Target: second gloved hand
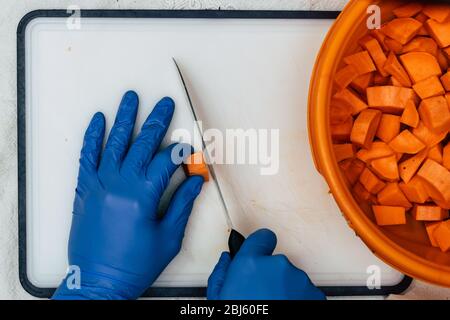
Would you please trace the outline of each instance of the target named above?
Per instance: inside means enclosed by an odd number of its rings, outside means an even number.
[[[320,300],[325,299],[325,295],[313,285],[306,273],[296,267],[283,255],[272,255],[276,245],[276,235],[265,228],[254,233],[247,238],[232,261],[228,252],[224,252],[221,257],[209,279],[207,293],[208,299],[219,300]]]

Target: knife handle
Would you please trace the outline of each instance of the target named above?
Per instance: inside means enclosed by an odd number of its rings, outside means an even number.
[[[232,229],[229,236],[228,241],[228,245],[231,258],[235,258],[234,257],[239,250],[241,246],[244,242],[245,241],[245,237],[234,229]]]

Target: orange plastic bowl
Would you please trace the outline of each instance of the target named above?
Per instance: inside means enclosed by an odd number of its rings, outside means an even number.
[[[385,1],[351,0],[336,21],[327,36],[319,53],[312,76],[309,95],[309,130],[310,142],[316,167],[326,180],[334,197],[350,226],[374,254],[399,271],[412,277],[442,286],[450,287],[450,253],[443,253],[429,244],[424,225],[409,218],[407,224],[402,226],[378,227],[375,222],[370,207],[360,204],[354,199],[341,174],[332,149],[332,143],[329,128],[329,104],[333,87],[333,77],[340,64],[343,57],[357,49],[359,39],[368,33],[366,22],[368,16],[367,11],[368,6],[375,4],[381,8],[382,21],[392,18],[392,9],[399,5],[399,1]]]

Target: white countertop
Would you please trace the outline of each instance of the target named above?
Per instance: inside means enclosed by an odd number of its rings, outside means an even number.
[[[37,9],[65,9],[70,5],[77,5],[82,9],[226,9],[283,10],[341,10],[345,4],[347,0],[182,0],[128,0],[95,0],[73,1],[43,0],[39,1],[25,0],[2,0],[2,8],[0,14],[0,102],[2,113],[0,121],[0,257],[0,299],[30,299],[34,298],[24,291],[18,279],[17,217],[17,144],[16,111],[16,30],[18,22],[27,12]],[[450,289],[435,287],[415,281],[405,296],[392,298],[444,299],[450,299]]]

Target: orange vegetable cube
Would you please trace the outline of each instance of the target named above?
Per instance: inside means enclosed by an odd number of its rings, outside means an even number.
[[[353,119],[354,118],[350,117],[345,122],[337,124],[331,124],[330,127],[331,135],[334,142],[347,142],[349,141],[353,126]]]
[[[388,183],[385,188],[380,191],[377,195],[377,199],[379,204],[383,205],[392,206],[397,206],[402,207],[408,209],[412,207],[412,205],[403,193],[400,188],[398,183],[392,182],[394,183]]]
[[[197,152],[192,154],[186,159],[184,167],[187,175],[190,176],[198,175],[203,177],[205,181],[209,181],[209,171],[202,152]]]
[[[382,190],[385,186],[386,184],[367,168],[365,168],[361,174],[359,178],[359,181],[365,188],[368,191],[372,194],[376,194]]]
[[[432,205],[416,205],[413,209],[412,214],[413,218],[418,221],[441,221],[448,218],[449,216],[449,211],[438,206]]]
[[[339,162],[346,159],[353,158],[354,156],[354,147],[352,144],[346,143],[348,144],[334,144],[333,147],[335,155],[337,162]]]
[[[443,166],[449,170],[450,170],[450,143],[449,143],[444,147],[443,152],[443,160],[442,162]]]
[[[408,42],[417,34],[419,30],[422,26],[422,23],[418,21],[413,18],[398,18],[392,20],[385,24],[385,25],[381,30],[384,34],[397,41],[402,44],[406,44]]]
[[[368,105],[355,93],[348,89],[344,89],[336,93],[333,97],[334,100],[341,103],[342,105],[348,107],[351,111],[352,109],[352,115],[356,115],[358,114],[363,110],[367,109]]]
[[[413,85],[413,88],[418,95],[421,99],[425,99],[436,96],[445,94],[445,90],[437,76],[433,76],[429,78],[419,82]]]
[[[426,202],[428,200],[429,196],[424,185],[423,184],[421,179],[417,177],[413,177],[408,183],[403,182],[399,183],[399,186],[403,193],[407,198],[410,202],[418,203],[422,204]]]
[[[446,21],[450,14],[450,8],[448,5],[444,4],[440,5],[441,4],[427,4],[429,5],[425,5],[422,11],[422,12],[430,18],[435,20],[439,22],[443,22]]]
[[[442,165],[443,162],[443,150],[441,145],[439,144],[438,144],[433,147],[429,149],[427,158],[435,161]]]
[[[346,57],[345,56],[344,61],[345,63],[354,67],[358,75],[360,75],[376,71],[376,68],[368,52],[369,51],[362,51]]]
[[[408,73],[410,77],[413,81],[415,83],[419,82],[433,76],[440,76],[442,73],[441,68],[435,56],[432,55],[426,52],[410,52],[400,56],[400,60]]]
[[[381,226],[394,225],[401,225],[406,224],[406,212],[405,208],[401,207],[389,206],[381,206],[377,205],[372,207],[376,220],[377,224]]]
[[[392,52],[392,53],[399,54],[403,53],[403,45],[399,42],[393,39],[389,38],[386,37],[386,38],[384,41],[385,46],[389,49],[388,50]]]
[[[438,227],[434,230],[433,235],[433,236],[441,251],[446,252],[450,249],[450,221],[447,221],[440,223]]]
[[[397,8],[393,10],[394,15],[399,18],[403,18],[412,17],[421,12],[423,7],[421,3],[415,2],[411,2]]]
[[[341,165],[341,169],[343,170],[345,176],[351,185],[354,185],[359,179],[362,173],[366,167],[364,163],[361,161],[357,159],[349,159],[348,166],[347,168],[343,169]]]
[[[394,155],[394,151],[384,142],[380,141],[374,141],[369,149],[365,149],[363,148],[358,151],[356,155],[357,158],[366,163],[371,161],[372,160],[389,156]]]
[[[434,56],[436,56],[438,51],[438,46],[436,42],[436,41],[431,38],[427,37],[417,37],[413,39],[403,47],[403,53],[416,52],[426,52]]]
[[[431,19],[429,19],[425,24],[426,29],[441,48],[445,48],[449,46],[450,46],[450,34],[448,31],[450,27],[450,21],[445,22],[441,23]]]
[[[373,172],[375,173],[381,178],[388,181],[395,181],[399,180],[399,174],[396,155],[393,155],[388,157],[376,159],[371,162],[370,166]]]
[[[374,73],[372,72],[370,73],[364,74],[359,76],[352,81],[351,86],[354,89],[359,93],[365,95],[366,91],[366,89],[374,84]]]
[[[418,172],[417,175],[425,181],[428,185],[432,187],[427,189],[431,197],[435,200],[439,200],[450,203],[450,171],[438,163],[432,160],[427,159]]]
[[[384,66],[384,70],[395,78],[402,86],[407,87],[411,87],[412,84],[410,79],[407,73],[397,58],[396,54],[395,53],[391,51]]]
[[[432,147],[437,144],[444,140],[446,136],[446,132],[438,133],[431,131],[427,126],[426,127],[422,121],[420,121],[418,126],[412,130],[413,134],[429,147]]]
[[[388,144],[393,151],[400,153],[415,154],[419,152],[425,148],[425,144],[416,137],[408,130],[404,130]]]
[[[410,181],[414,176],[418,170],[427,157],[428,151],[425,149],[412,157],[404,161],[399,164],[399,173],[401,178],[405,183],[409,183]]]
[[[341,89],[345,89],[353,80],[359,76],[359,75],[356,69],[353,65],[348,65],[338,71],[335,75],[335,82],[340,88]]]
[[[407,103],[400,120],[400,122],[409,126],[415,128],[419,125],[420,119],[416,106],[413,100],[409,100]]]
[[[441,223],[442,222],[427,222],[429,223],[425,223],[425,226],[428,237],[432,246],[435,247],[439,247],[434,237],[434,232],[436,229]]]
[[[387,58],[380,45],[380,44],[375,38],[369,37],[362,43],[361,44],[369,53],[373,60],[376,66],[378,71],[383,77],[387,77],[388,75],[384,70],[383,68]]]
[[[361,201],[368,201],[371,199],[371,195],[364,187],[361,183],[357,182],[353,187],[352,190],[357,199]]]
[[[377,132],[376,133],[376,137],[380,138],[382,141],[388,143],[400,133],[400,117],[395,115],[387,114],[383,114],[380,121]]]
[[[381,118],[382,113],[380,111],[371,109],[367,109],[360,113],[355,121],[352,129],[350,138],[351,142],[358,146],[366,148],[370,148],[371,145],[377,131]]]
[[[421,118],[425,125],[430,129],[438,133],[443,132],[447,132],[450,128],[450,112],[448,104],[446,99],[442,95],[437,97],[429,98],[422,101],[420,105],[418,110]]]
[[[413,89],[409,88],[400,87],[392,86],[379,86],[377,87],[371,87],[367,88],[367,93],[368,105],[373,108],[380,110],[385,113],[402,114],[406,105],[409,100],[416,101],[416,95]]]
[[[448,72],[444,74],[440,79],[441,82],[446,91],[450,91],[450,72]]]

